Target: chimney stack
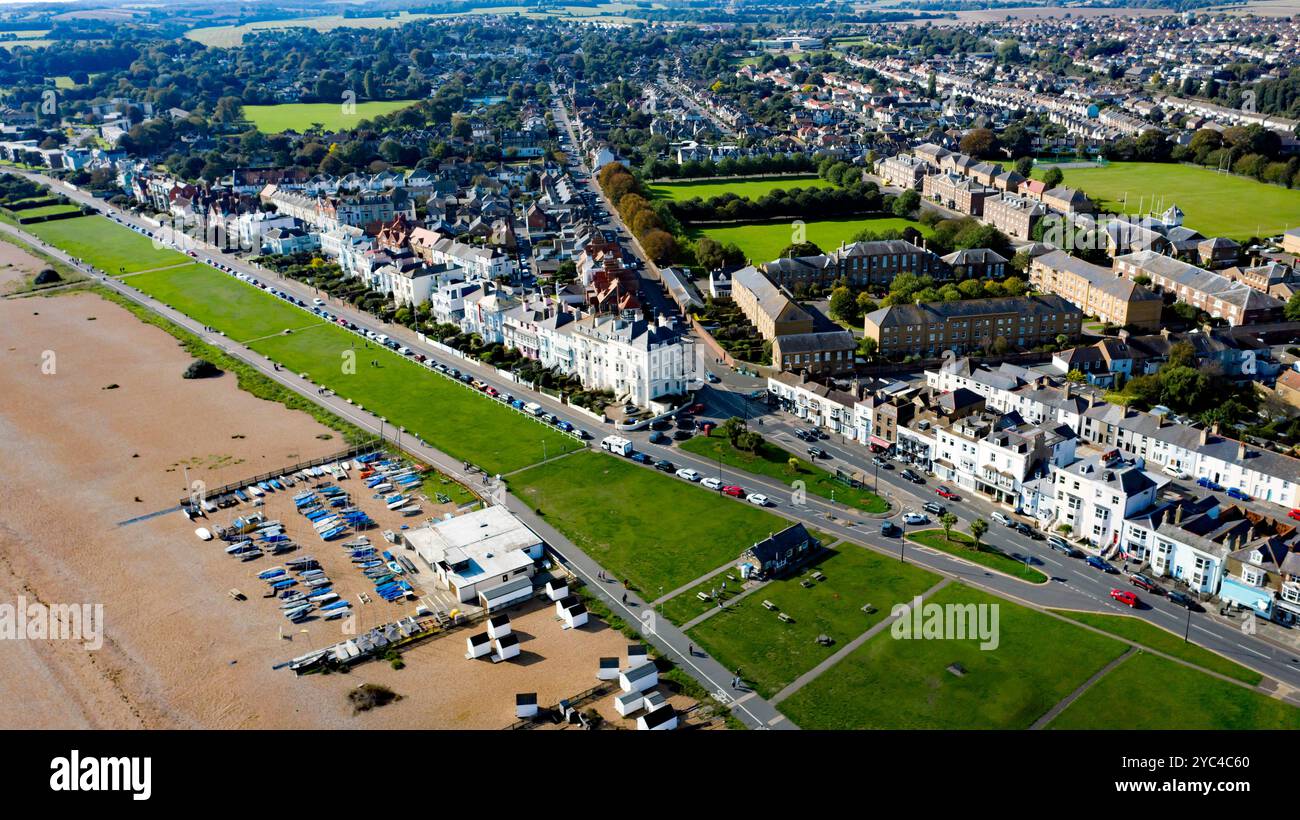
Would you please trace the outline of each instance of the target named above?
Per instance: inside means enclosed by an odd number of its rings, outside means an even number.
[[[1200,444],[1204,445],[1208,443],[1209,434],[1209,430],[1206,428],[1202,428],[1200,431]]]
[[[1239,462],[1244,462],[1247,457],[1247,452],[1245,442],[1238,442],[1238,447],[1237,458]]]
[[[1181,525],[1183,514],[1183,508],[1184,504],[1180,500],[1175,507],[1175,514],[1174,521],[1175,525]]]

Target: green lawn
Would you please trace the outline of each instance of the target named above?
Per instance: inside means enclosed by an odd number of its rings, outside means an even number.
[[[297,373],[308,373],[314,381],[384,416],[390,424],[403,426],[449,455],[479,465],[491,473],[513,471],[580,446],[576,440],[382,347],[371,345],[336,325],[322,323],[310,314],[256,288],[199,263],[127,277],[122,281],[217,329]],[[345,356],[355,355],[356,366],[345,372]],[[381,362],[379,368],[368,365],[371,359]],[[108,223],[118,231],[128,230]]]
[[[699,624],[687,634],[729,670],[740,668],[747,684],[766,697],[773,695],[889,615],[891,607],[919,595],[939,581],[938,576],[909,564],[905,564],[850,544],[796,577],[775,581]],[[815,568],[827,577],[807,589],[799,581],[810,577]],[[778,619],[778,613],[761,606],[767,599],[794,620],[788,624]],[[831,646],[823,646],[815,640],[824,633],[835,641]],[[876,610],[869,614],[861,608],[870,603]]]
[[[1180,636],[1137,618],[1128,616],[1053,610],[1064,617],[1077,621],[1181,659],[1200,667],[1219,673],[1255,686],[1264,678],[1260,673],[1229,660],[1221,655],[1186,641]]]
[[[1021,561],[1016,560],[984,542],[978,551],[973,549],[974,539],[967,534],[953,530],[950,539],[946,539],[942,529],[936,528],[907,533],[905,537],[912,542],[950,554],[980,565],[1032,583],[1043,583],[1047,581],[1047,575],[1032,567],[1028,567]]]
[[[19,218],[27,218],[75,212],[80,210],[77,206],[69,204],[54,204],[27,209],[15,212]]]
[[[628,578],[649,601],[739,557],[748,546],[790,525],[787,521],[757,508],[641,466],[625,459],[594,452],[584,452],[537,466],[509,478],[510,489],[618,578]]]
[[[1239,176],[1219,174],[1212,169],[1173,163],[1116,162],[1103,167],[1062,169],[1065,185],[1082,189],[1105,211],[1137,213],[1140,203],[1144,212],[1153,210],[1152,199],[1167,208],[1176,203],[1185,213],[1185,224],[1209,237],[1222,236],[1240,239],[1256,235],[1265,236],[1278,234],[1288,227],[1295,227],[1300,209],[1300,190],[1288,189]],[[1034,169],[1034,175],[1041,177],[1047,167]]]
[[[808,493],[829,499],[834,495],[835,501],[871,513],[881,513],[889,508],[888,501],[866,489],[854,489],[835,480],[832,474],[801,458],[797,458],[797,467],[792,471],[789,465],[790,453],[774,444],[764,441],[755,454],[738,450],[720,433],[711,436],[696,436],[682,443],[680,448],[716,462],[720,456],[723,463],[738,469],[772,478],[782,482],[804,481]]]
[[[725,245],[735,243],[753,263],[767,262],[777,258],[782,249],[793,242],[793,226],[789,220],[720,227],[696,228],[689,231],[692,237],[706,235]],[[931,230],[914,221],[893,217],[859,217],[804,221],[805,240],[816,244],[825,251],[829,252],[839,247],[841,243],[851,241],[854,236],[865,230],[876,233],[913,227],[928,235]]]
[[[1049,724],[1050,729],[1177,729],[1181,730],[1300,729],[1300,710],[1282,701],[1209,676],[1155,655],[1140,653],[1127,659],[1086,691]],[[1149,698],[1138,693],[1150,693]]]
[[[954,583],[937,592],[927,603],[998,605],[998,648],[982,651],[979,638],[960,640],[901,640],[886,631],[874,637],[781,704],[781,709],[803,729],[1025,729],[1127,648],[1119,641],[1090,633],[1053,617]],[[1147,701],[1172,703],[1161,690],[1137,682],[1110,706],[1131,703],[1133,692],[1161,692]],[[961,677],[947,670],[955,662],[966,672]]]
[[[248,105],[243,107],[245,117],[259,130],[265,133],[278,133],[290,130],[304,132],[315,123],[320,123],[326,131],[335,131],[354,127],[363,120],[390,113],[412,105],[416,100],[400,100],[396,101],[376,101],[356,103],[352,113],[345,113],[342,103],[290,103],[274,105]]]
[[[677,595],[660,605],[660,612],[675,624],[681,625],[717,606],[716,600],[702,601],[697,596],[697,592],[714,593],[725,601],[731,600],[743,591],[736,571],[730,567],[727,572],[704,581],[690,589]],[[724,592],[720,586],[724,581],[728,586]],[[727,575],[731,575],[733,580],[728,580]]]
[[[101,216],[90,216],[25,225],[22,229],[111,274],[147,270],[189,261],[189,257],[175,250],[154,248],[153,240]]]
[[[746,198],[757,199],[778,189],[788,191],[797,188],[828,188],[834,186],[814,174],[780,177],[761,179],[744,179],[729,181],[706,181],[657,184],[649,187],[655,197],[680,201],[698,197],[705,200],[725,194],[733,194]]]

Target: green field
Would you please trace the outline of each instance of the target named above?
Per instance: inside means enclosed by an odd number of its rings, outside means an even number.
[[[613,456],[586,451],[533,467],[508,479],[511,491],[537,510],[585,552],[619,578],[628,578],[649,601],[737,558],[750,545],[788,526],[789,522],[758,508]]]
[[[1300,210],[1300,190],[1288,189],[1239,176],[1223,174],[1197,166],[1169,163],[1114,162],[1104,167],[1062,169],[1065,185],[1083,190],[1103,211],[1121,213],[1147,212],[1177,204],[1185,213],[1185,224],[1209,237],[1221,236],[1239,239],[1279,234],[1289,227],[1295,227]],[[1034,175],[1040,178],[1046,170],[1045,166],[1035,168]]]
[[[1180,636],[1134,617],[1129,616],[1054,610],[1060,615],[1143,645],[1153,650],[1159,651],[1201,667],[1252,685],[1256,685],[1264,678],[1260,673],[1229,660],[1221,655],[1186,641]]]
[[[983,543],[978,551],[973,548],[974,542],[973,538],[967,534],[953,530],[950,537],[946,539],[942,529],[929,529],[906,533],[907,540],[917,544],[944,552],[974,563],[1032,583],[1043,583],[1047,581],[1047,577],[1044,573],[1009,556],[987,543]]]
[[[1130,657],[1087,690],[1048,725],[1052,729],[1119,729],[1134,730],[1157,729],[1200,730],[1263,729],[1300,729],[1300,710],[1282,701],[1209,676],[1155,655],[1141,653]],[[1134,696],[1141,692],[1159,694],[1152,697]]]
[[[327,131],[339,131],[356,126],[363,120],[390,113],[412,105],[414,100],[376,101],[355,103],[353,113],[345,113],[342,103],[290,103],[275,105],[248,105],[243,107],[244,116],[259,130],[265,133],[278,133],[290,130],[304,132],[315,123],[319,124]]]
[[[704,234],[724,245],[735,243],[752,263],[768,262],[778,257],[782,249],[793,242],[794,227],[789,220],[774,222],[752,223],[742,225],[690,229],[689,234],[694,238]],[[867,217],[805,221],[804,226],[805,241],[816,243],[823,251],[830,252],[865,230],[877,233],[889,230],[899,231],[912,226],[928,236],[930,229],[914,221],[895,217]]]
[[[128,273],[157,268],[189,261],[189,257],[175,250],[155,248],[151,239],[100,216],[87,216],[81,218],[52,221],[23,226],[24,230],[55,246],[100,268],[109,274]]]
[[[75,212],[80,210],[76,205],[66,204],[54,204],[50,205],[37,207],[15,212],[19,218],[27,218]]]
[[[732,181],[706,181],[656,184],[649,187],[655,198],[683,201],[697,197],[705,200],[726,194],[734,194],[743,198],[757,199],[776,190],[790,191],[796,188],[829,188],[833,185],[814,174],[760,179],[740,179]]]
[[[938,582],[939,576],[854,545],[847,545],[798,576],[772,582],[692,628],[688,635],[728,669],[741,668],[745,682],[766,698],[773,695],[889,615],[892,606],[920,594]],[[794,623],[785,623],[761,604],[766,599],[792,618]],[[806,589],[799,582],[819,569],[827,578]],[[819,635],[830,636],[835,643],[827,647],[816,642]],[[862,611],[865,604],[872,604],[876,611],[869,613]]]
[[[869,513],[883,513],[889,508],[888,501],[866,489],[855,489],[836,481],[832,474],[802,458],[796,458],[797,466],[792,470],[788,462],[793,456],[787,451],[765,440],[755,453],[737,450],[720,432],[718,435],[696,436],[680,444],[682,449],[714,461],[720,458],[724,464],[754,474],[766,476],[785,483],[803,481],[808,492],[827,499],[834,497],[835,501]]]
[[[82,239],[74,250],[34,229],[46,239],[109,271],[124,263],[136,270],[186,263],[175,267],[127,276],[123,281],[236,340],[250,341],[248,347],[281,363],[293,373],[309,373],[312,379],[416,434],[450,456],[477,464],[492,473],[513,471],[580,446],[574,439],[382,347],[372,346],[337,325],[324,324],[311,315],[275,297],[176,252],[144,262],[131,262],[124,250],[153,251],[149,240],[98,216],[33,225],[28,229],[81,223]],[[345,372],[344,361],[355,354],[355,372]],[[373,359],[381,363],[377,368],[367,364]]]
[[[998,729],[1027,728],[1127,648],[1118,641],[1079,629],[1056,618],[954,583],[936,593],[927,604],[999,604],[999,646],[991,651],[981,650],[979,640],[898,640],[888,630],[877,635],[782,703],[781,708],[803,729]],[[1146,700],[1167,704],[1177,702],[1161,690],[1136,682],[1106,705],[1109,709],[1130,703],[1136,690],[1162,693]],[[966,673],[958,677],[947,668],[958,662]]]

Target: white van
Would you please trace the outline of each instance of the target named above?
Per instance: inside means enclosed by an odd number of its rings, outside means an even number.
[[[535,416],[539,416],[543,415],[544,411],[543,407],[538,402],[533,402],[525,404],[524,409]]]
[[[601,445],[602,449],[621,456],[628,456],[633,450],[633,446],[631,441],[625,438],[617,436],[609,436],[602,440]]]

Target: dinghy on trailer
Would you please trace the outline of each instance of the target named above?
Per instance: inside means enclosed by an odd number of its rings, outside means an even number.
[[[203,527],[195,529],[195,535],[202,541],[212,541],[213,536],[210,530]]]

